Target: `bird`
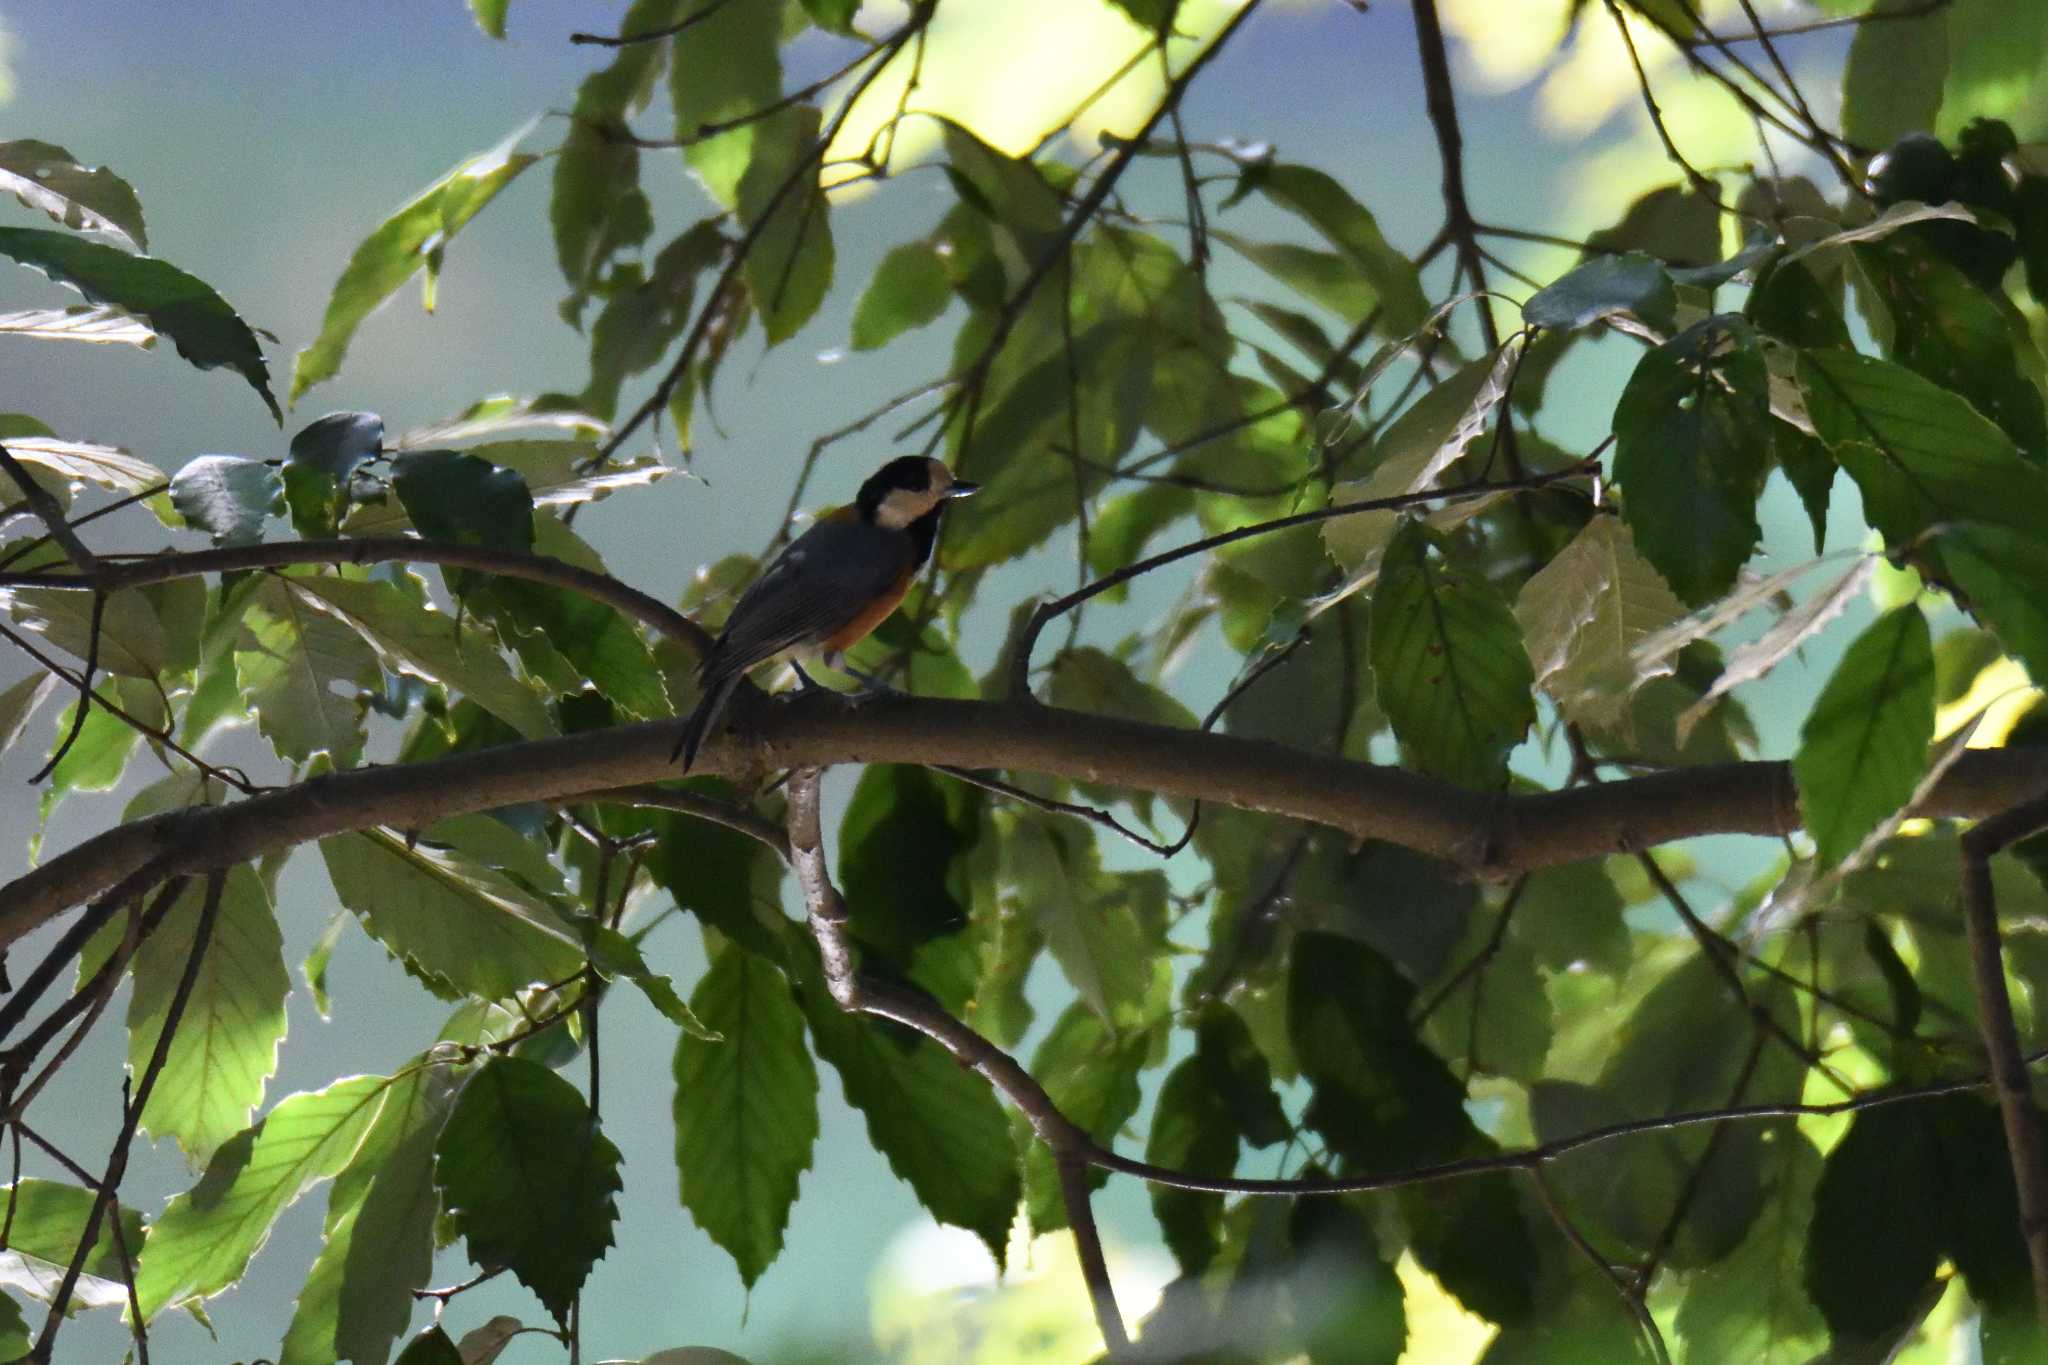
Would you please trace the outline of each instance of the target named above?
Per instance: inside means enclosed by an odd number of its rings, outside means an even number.
[[[885,463],[862,483],[853,503],[822,513],[810,528],[786,547],[742,596],[696,669],[702,696],[684,724],[671,761],[679,757],[686,773],[748,671],[769,660],[788,659],[805,687],[814,685],[799,660],[807,656],[870,685],[875,681],[844,664],[843,653],[874,630],[896,609],[932,553],[942,512],[950,502],[977,492],[979,485],[958,479],[944,462],[920,456],[900,456]]]

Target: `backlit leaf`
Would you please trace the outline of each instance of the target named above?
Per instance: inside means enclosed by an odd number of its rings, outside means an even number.
[[[24,205],[41,210],[66,227],[111,235],[131,250],[146,251],[148,246],[141,205],[130,184],[105,167],[86,168],[61,146],[29,139],[0,142],[0,189],[13,194]]]
[[[252,866],[238,865],[228,872],[208,947],[140,1127],[154,1137],[173,1137],[193,1160],[203,1159],[249,1122],[277,1065],[277,1053],[286,1031],[285,1002],[291,984],[282,957],[282,940],[270,894]],[[150,1060],[170,1004],[189,959],[206,890],[197,882],[189,886],[154,934],[140,943],[132,963],[133,988],[127,1016],[129,1069],[138,1079]]]
[[[424,266],[431,284],[440,252],[468,221],[538,157],[514,151],[528,130],[523,127],[496,148],[464,161],[399,208],[359,244],[331,293],[318,338],[296,356],[290,393],[293,403],[309,388],[336,375],[356,330],[364,319]]]
[[[1824,864],[1833,864],[1852,853],[1878,824],[1909,801],[1926,767],[1934,725],[1934,684],[1931,645],[1926,617],[1910,603],[1881,617],[1847,649],[1801,730],[1801,744],[1792,764],[1806,824]]]
[[[706,1041],[683,1034],[674,1057],[676,1156],[682,1200],[699,1225],[734,1257],[744,1284],[750,1287],[779,1254],[801,1173],[809,1167],[818,1130],[816,1074],[804,1042],[804,1020],[779,969],[735,945],[722,952],[691,995],[694,1012],[724,1040]]]
[[[1515,604],[1515,617],[1525,636],[1537,680],[1570,719],[1599,730],[1612,729],[1625,715],[1628,700],[1641,685],[1672,670],[1671,660],[1645,660],[1636,653],[1643,640],[1684,616],[1684,606],[1636,549],[1629,527],[1616,516],[1596,516],[1560,551],[1524,584]]]

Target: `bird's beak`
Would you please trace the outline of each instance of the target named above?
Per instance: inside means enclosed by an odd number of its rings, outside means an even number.
[[[970,496],[979,491],[981,486],[975,483],[962,481],[955,481],[948,489],[945,495],[946,499],[956,499]]]

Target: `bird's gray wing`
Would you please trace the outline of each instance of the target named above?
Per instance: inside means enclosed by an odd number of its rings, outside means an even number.
[[[851,622],[866,605],[894,584],[907,565],[911,552],[905,535],[856,521],[820,520],[784,550],[742,596],[706,665],[706,673],[740,673],[787,650],[817,643]]]

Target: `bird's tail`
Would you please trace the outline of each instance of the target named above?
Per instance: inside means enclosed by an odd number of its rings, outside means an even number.
[[[734,672],[705,678],[705,690],[699,702],[684,723],[672,760],[680,756],[683,772],[688,772],[704,739],[713,731],[735,691],[744,678],[744,673]]]

